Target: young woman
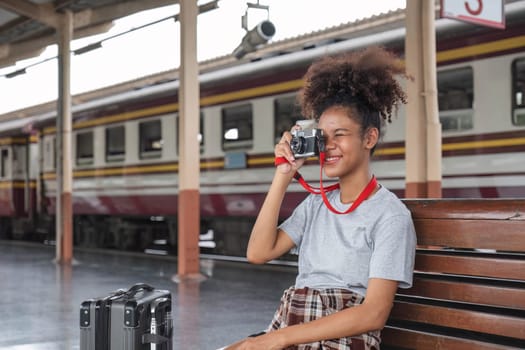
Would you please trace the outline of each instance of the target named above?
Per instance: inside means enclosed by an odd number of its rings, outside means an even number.
[[[265,334],[244,339],[226,349],[259,349],[263,350],[284,349],[380,349],[380,333],[389,315],[397,287],[406,288],[411,287],[416,240],[410,213],[395,195],[375,181],[370,165],[371,158],[381,134],[381,127],[400,103],[406,103],[406,96],[395,77],[404,76],[403,68],[393,55],[381,48],[371,48],[361,51],[322,59],[311,66],[305,76],[305,84],[299,96],[303,115],[318,122],[317,128],[322,130],[325,143],[322,165],[325,176],[338,179],[339,188],[324,195],[311,194],[299,205],[288,219],[278,226],[279,211],[286,191],[295,173],[304,162],[304,158],[295,158],[289,144],[293,135],[287,131],[275,148],[275,155],[283,164],[278,165],[271,186],[252,231],[247,251],[248,261],[261,265],[292,250],[298,254],[298,275],[294,286],[285,291],[273,320]]]

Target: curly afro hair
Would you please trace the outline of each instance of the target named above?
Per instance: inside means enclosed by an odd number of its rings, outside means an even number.
[[[313,63],[309,68],[304,77],[304,85],[298,96],[303,115],[308,118],[318,120],[323,112],[328,108],[334,106],[340,106],[349,108],[353,111],[352,116],[361,126],[363,134],[369,127],[377,127],[381,133],[381,125],[386,121],[391,122],[392,113],[397,111],[400,103],[406,103],[407,96],[396,79],[396,75],[407,78],[403,65],[393,54],[380,47],[371,47],[366,49],[334,56],[327,56]]]

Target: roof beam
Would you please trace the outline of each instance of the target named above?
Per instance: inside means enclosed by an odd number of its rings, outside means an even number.
[[[143,11],[157,8],[170,5],[178,4],[180,0],[134,0],[136,1],[131,1],[119,3],[112,5],[108,5],[89,9],[75,13],[75,28],[77,28],[102,22],[107,22]]]
[[[17,44],[15,48],[10,44],[4,44],[0,46],[0,68],[7,66],[14,65],[18,59],[20,60],[38,56],[45,50],[45,46],[30,46],[23,44]]]
[[[46,46],[49,45],[56,44],[56,35],[52,34],[47,36],[40,37],[36,39],[13,44],[6,44],[0,45],[0,68],[13,65],[19,60],[37,56],[42,53]],[[94,26],[92,26],[82,29],[74,31],[74,38],[76,39],[106,32],[113,26],[113,22],[107,22]]]
[[[179,0],[134,0],[120,3],[113,5],[108,5],[96,8],[92,8],[74,13],[74,39],[78,38],[102,33],[110,29],[112,25],[111,21],[142,11],[180,3]],[[56,43],[56,34],[52,34],[38,37],[33,39],[15,43],[8,43],[0,45],[0,68],[14,64],[18,60],[31,57],[37,55],[48,45]],[[48,6],[40,5],[35,4],[26,0],[0,0],[0,7],[27,17],[40,21],[45,16],[41,13],[52,13],[58,24],[61,14],[53,12]],[[47,4],[52,6],[52,2]]]
[[[23,16],[34,19],[44,24],[54,28],[58,28],[59,24],[59,15],[54,11],[52,3],[42,4],[36,4],[32,2],[25,0],[0,0],[0,7]]]

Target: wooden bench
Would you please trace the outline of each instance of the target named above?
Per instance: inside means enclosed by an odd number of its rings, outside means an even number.
[[[412,213],[418,240],[413,288],[399,289],[389,321],[382,333],[383,341],[381,349],[449,349],[453,350],[474,349],[478,350],[493,349],[525,349],[525,199],[511,200],[503,199],[443,200],[403,200]]]

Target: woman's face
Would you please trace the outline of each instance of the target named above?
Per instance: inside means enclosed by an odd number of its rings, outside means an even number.
[[[361,130],[361,126],[352,117],[352,109],[347,107],[333,106],[324,111],[319,120],[318,128],[322,129],[325,137],[326,147],[326,155],[324,165],[325,175],[329,177],[337,177],[341,179],[352,175],[360,171],[368,171],[370,155],[370,151],[377,141],[377,129],[372,128],[362,135]]]

